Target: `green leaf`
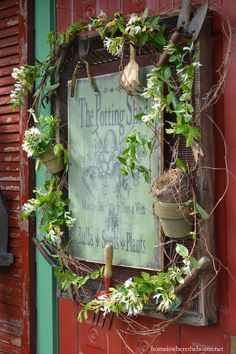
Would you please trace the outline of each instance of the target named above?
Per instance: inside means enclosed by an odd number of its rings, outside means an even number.
[[[141,112],[137,114],[133,117],[138,121],[141,121],[143,116],[145,113],[143,112]]]
[[[169,93],[166,97],[166,104],[169,106],[171,104],[173,97],[174,93],[173,95],[173,92],[169,92]]]
[[[142,46],[145,45],[148,40],[149,37],[148,34],[149,33],[143,32],[141,34],[140,32],[139,39],[140,46],[141,44]]]
[[[208,215],[207,211],[204,210],[198,202],[196,202],[196,209],[197,211],[203,219],[205,219],[209,218],[209,213]]]
[[[166,43],[165,36],[164,38],[163,34],[159,31],[155,33],[154,36],[154,40],[158,46],[159,45],[164,46]]]
[[[169,57],[169,62],[174,62],[177,58],[178,60],[178,55],[174,54]]]
[[[184,258],[188,257],[189,253],[188,249],[183,245],[181,244],[176,244],[176,252],[181,256]]]
[[[176,166],[179,168],[184,170],[186,174],[188,171],[187,165],[180,159],[178,157],[176,160]]]
[[[198,269],[202,268],[201,267],[198,261],[195,257],[190,257],[190,262],[193,268]]]
[[[160,16],[153,16],[149,18],[148,17],[148,22],[145,22],[145,24],[150,24],[150,26],[155,27],[158,23],[160,19]]]
[[[147,8],[145,8],[144,12],[143,10],[142,18],[147,18],[149,13],[149,9]]]
[[[126,165],[127,163],[125,158],[121,156],[117,156],[117,158],[122,164]]]
[[[84,313],[84,319],[87,320],[88,318],[88,312],[85,308]]]
[[[83,311],[80,311],[79,315],[78,315],[77,319],[81,324],[83,320],[82,315]]]
[[[142,272],[141,274],[143,278],[145,281],[149,281],[150,279],[150,274],[146,272]]]
[[[192,120],[192,115],[185,114],[183,117],[184,117],[184,121],[187,123]]]
[[[36,161],[35,167],[35,171],[38,172],[41,166],[41,162],[38,158]]]
[[[172,73],[170,67],[166,67],[164,70],[164,78],[167,80],[171,78]]]
[[[177,274],[176,278],[179,283],[182,284],[184,283],[184,278],[182,276],[178,275]]]
[[[56,84],[51,85],[47,87],[46,86],[46,91],[47,93],[55,90],[60,86],[60,83],[56,83]]]

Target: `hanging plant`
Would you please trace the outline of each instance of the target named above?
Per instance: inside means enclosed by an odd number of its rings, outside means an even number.
[[[42,162],[50,173],[55,174],[60,172],[64,169],[64,165],[68,163],[68,155],[67,151],[64,146],[60,143],[56,141],[56,133],[59,128],[59,119],[55,117],[51,116],[41,116],[37,118],[34,112],[30,111],[34,119],[35,125],[29,129],[25,131],[24,136],[22,148],[26,152],[28,157],[32,157],[37,159],[36,168],[37,172]]]

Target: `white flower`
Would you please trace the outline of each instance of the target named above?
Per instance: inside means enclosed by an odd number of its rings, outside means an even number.
[[[13,99],[15,99],[17,97],[17,93],[15,91],[11,91],[10,97]]]
[[[103,40],[104,45],[108,50],[110,46],[112,41],[110,38],[106,37],[105,36],[104,42]]]
[[[102,10],[100,10],[98,16],[99,17],[107,17],[106,13]]]
[[[39,136],[42,135],[42,134],[38,128],[36,127],[31,127],[30,129],[25,131],[25,137],[35,136]]]
[[[61,244],[61,237],[63,236],[63,232],[61,231],[60,227],[52,224],[49,227],[49,231],[47,235],[47,238],[49,241],[50,242],[59,248]]]
[[[110,309],[109,305],[104,305],[104,307],[100,309],[103,311],[104,311],[103,316],[105,317],[107,314],[111,312]]]
[[[137,25],[139,26],[135,26],[134,28],[135,34],[139,33],[141,30],[141,26]]]
[[[132,278],[127,279],[124,283],[124,285],[126,288],[129,287],[132,283]]]
[[[11,75],[14,79],[17,79],[18,75],[18,74],[20,71],[20,69],[18,68],[13,68],[13,71]]]
[[[66,224],[68,228],[72,228],[75,222],[76,222],[76,218],[75,218],[70,215],[71,213],[70,211],[66,211],[64,214]]]
[[[143,115],[142,117],[142,121],[145,123],[149,122],[152,118],[152,116],[148,114],[149,115]]]
[[[61,244],[61,237],[63,233],[61,232],[60,234],[56,234],[54,230],[52,229],[51,229],[48,234],[49,235],[47,235],[50,240],[53,244],[59,248]]]
[[[22,212],[29,215],[33,213],[37,210],[39,203],[40,202],[36,199],[32,198],[33,199],[29,199],[28,202],[24,203],[22,207]]]
[[[132,24],[138,20],[139,16],[136,14],[132,14],[131,13],[130,18],[127,24],[128,26]]]

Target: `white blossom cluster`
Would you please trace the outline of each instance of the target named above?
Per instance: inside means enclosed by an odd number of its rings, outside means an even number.
[[[39,203],[40,202],[36,199],[32,198],[33,199],[29,199],[28,202],[24,203],[22,207],[22,214],[26,215],[24,216],[29,216],[33,214],[34,214],[38,207]]]
[[[42,142],[43,135],[41,131],[36,127],[31,127],[31,128],[25,131],[24,138],[24,142],[22,145],[23,150],[27,152],[28,157],[32,157],[34,155],[35,151],[40,143]]]
[[[109,296],[108,298],[106,294],[104,294],[98,297],[98,301],[101,301],[102,303],[100,308],[103,313],[104,318],[107,314],[111,312],[111,306],[115,304],[116,304],[116,307],[124,307],[126,312],[128,316],[136,316],[141,313],[143,309],[143,305],[142,298],[139,297],[137,293],[131,278],[129,278],[129,279],[125,281],[124,286],[126,288],[125,291],[121,291],[112,288]]]
[[[64,217],[66,225],[70,230],[73,227],[75,222],[76,222],[76,218],[72,217],[71,215],[71,211],[67,211],[64,213]]]
[[[22,76],[24,70],[24,66],[19,67],[21,68],[13,68],[12,76],[16,81],[16,83],[14,85],[14,90],[12,90],[10,96],[12,105],[15,107],[19,106],[22,102],[22,97],[24,93],[24,89],[22,83],[20,79]]]

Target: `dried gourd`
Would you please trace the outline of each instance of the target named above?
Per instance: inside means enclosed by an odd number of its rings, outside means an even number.
[[[136,50],[133,44],[130,44],[130,55],[129,62],[125,67],[122,73],[120,80],[120,84],[125,91],[130,95],[134,95],[141,91],[141,86],[139,80],[139,66],[136,61]]]

